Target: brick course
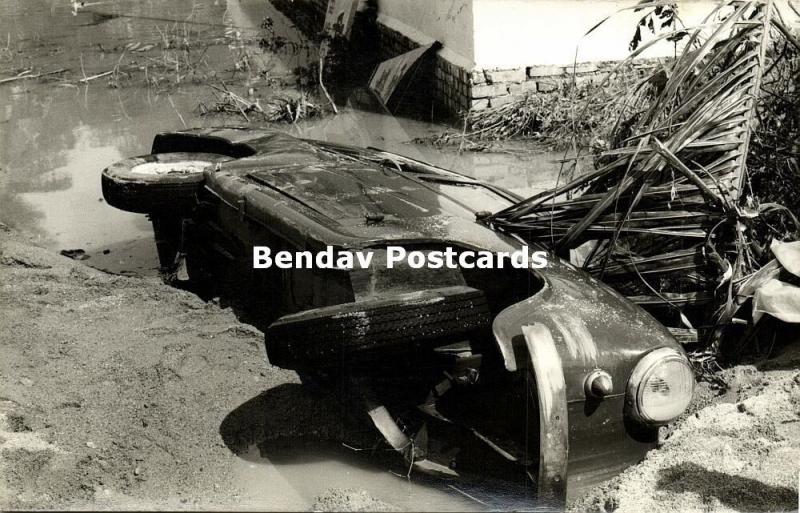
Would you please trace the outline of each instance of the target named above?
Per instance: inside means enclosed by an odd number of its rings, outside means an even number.
[[[478,110],[503,105],[531,94],[554,94],[574,81],[578,85],[590,83],[598,84],[602,82],[616,63],[606,62],[552,65],[533,64],[512,69],[466,69],[447,60],[440,53],[435,56],[432,81],[432,99],[440,114],[455,116],[469,110]],[[400,32],[377,22],[377,54],[380,60],[385,60],[419,47],[418,43]],[[290,3],[301,19],[298,25],[308,33],[318,33],[322,27],[327,0],[296,0]],[[653,64],[641,63],[641,74]],[[280,4],[289,0],[274,0]]]

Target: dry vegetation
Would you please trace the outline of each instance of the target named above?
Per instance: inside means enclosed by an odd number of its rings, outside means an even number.
[[[480,151],[493,149],[496,142],[505,141],[513,138],[534,140],[559,149],[567,147],[592,148],[596,150],[607,149],[606,137],[612,132],[620,113],[619,98],[626,97],[639,90],[652,78],[651,72],[659,67],[657,63],[638,63],[626,62],[616,70],[613,80],[581,83],[568,82],[558,90],[550,94],[528,93],[509,103],[496,107],[470,111],[464,114],[465,125],[469,129],[461,131],[449,130],[432,137],[417,138],[414,142],[430,144],[439,147],[457,145],[461,150]]]
[[[764,273],[757,272],[771,260],[769,248],[772,240],[795,240],[800,226],[794,214],[779,202],[795,207],[800,189],[797,162],[797,40],[787,30],[770,2],[725,1],[699,27],[666,33],[639,47],[617,68],[623,79],[611,91],[626,92],[613,102],[591,101],[576,114],[571,125],[564,118],[551,126],[557,136],[573,129],[572,142],[588,136],[610,147],[596,150],[594,171],[574,179],[567,174],[566,183],[527,199],[486,219],[495,229],[517,233],[528,240],[540,242],[565,256],[573,249],[573,260],[653,312],[685,342],[692,343],[698,359],[705,362],[719,351],[720,343],[731,333],[744,342],[755,334],[749,314],[742,307]],[[526,133],[524,127],[537,107],[532,102],[486,112],[473,135],[496,137]],[[625,72],[635,57],[660,40],[682,36],[685,47],[675,60],[632,84]],[[570,98],[563,93],[550,102]]]
[[[198,106],[201,115],[224,114],[241,115],[245,122],[249,123],[253,121],[284,122],[296,123],[297,120],[320,116],[323,111],[317,104],[312,102],[307,93],[285,93],[273,95],[262,102],[260,98],[246,98],[231,91],[222,83],[221,87],[210,85],[214,92],[213,103],[200,102]]]

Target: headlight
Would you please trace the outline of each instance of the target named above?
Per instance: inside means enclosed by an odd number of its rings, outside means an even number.
[[[676,349],[664,347],[654,350],[646,354],[635,367],[629,379],[627,390],[627,400],[630,414],[637,420],[651,424],[662,424],[670,421],[682,414],[688,406],[692,398],[694,386],[694,373],[686,357]]]

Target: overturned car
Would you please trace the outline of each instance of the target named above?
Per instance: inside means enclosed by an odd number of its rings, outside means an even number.
[[[526,483],[539,496],[561,501],[639,461],[656,441],[658,428],[683,413],[693,395],[694,375],[685,354],[666,329],[645,312],[602,283],[556,257],[543,266],[480,266],[460,255],[478,252],[510,254],[543,250],[482,224],[482,218],[522,200],[515,194],[483,182],[392,153],[300,139],[272,131],[224,128],[188,130],[157,135],[150,155],[120,161],[102,172],[103,193],[108,204],[125,210],[150,214],[163,270],[202,294],[238,297],[244,317],[265,332],[267,357],[273,365],[296,370],[309,385],[353,389],[378,430],[415,470],[452,477],[499,467],[506,478]],[[258,257],[286,252],[317,254],[331,248],[340,253],[370,252],[369,266],[254,266]],[[408,260],[390,261],[396,248],[425,255],[453,255],[456,266],[417,266]]]

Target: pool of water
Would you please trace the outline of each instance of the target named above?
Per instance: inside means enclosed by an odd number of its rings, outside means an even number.
[[[550,511],[558,506],[534,499],[530,481],[527,486],[494,480],[445,479],[414,473],[409,476],[405,467],[387,468],[370,460],[368,448],[366,455],[359,450],[330,442],[289,441],[268,450],[252,445],[237,461],[235,472],[240,483],[252,496],[256,503],[270,504],[270,509],[289,510],[300,510],[309,508],[309,498],[322,496],[330,490],[366,490],[369,496],[407,511]]]

